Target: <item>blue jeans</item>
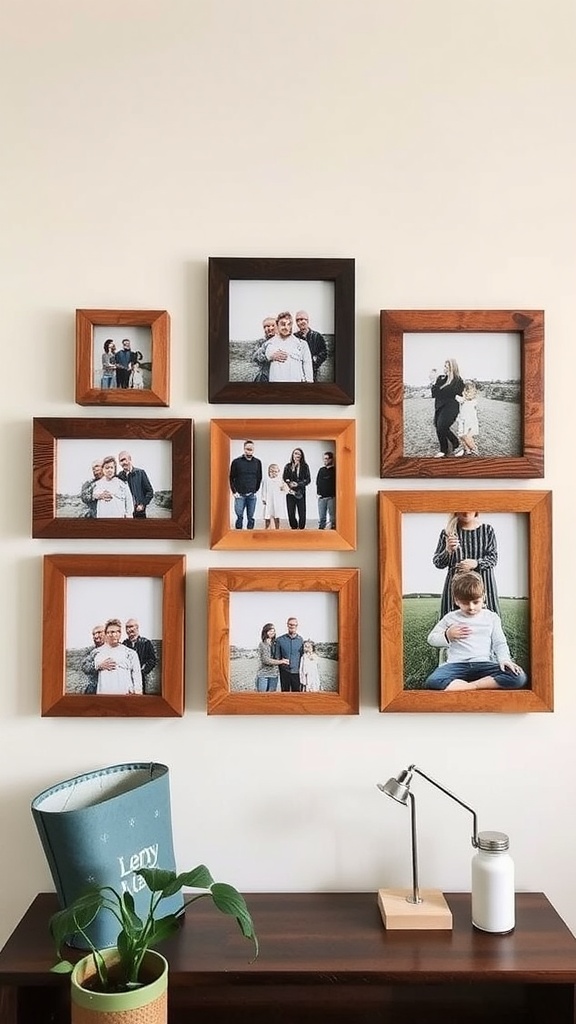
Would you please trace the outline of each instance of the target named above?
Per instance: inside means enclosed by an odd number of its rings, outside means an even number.
[[[278,682],[278,677],[257,677],[256,682],[256,688],[257,692],[274,692],[277,690]]]
[[[335,499],[334,495],[329,497],[318,497],[319,529],[326,529],[327,519],[328,517],[330,521],[330,528],[335,530]]]
[[[523,671],[516,675],[509,671],[502,671],[496,661],[472,661],[470,662],[459,662],[445,663],[437,667],[427,678],[424,685],[425,689],[443,690],[455,679],[462,679],[469,682],[474,681],[486,676],[492,676],[499,687],[507,689],[515,689],[524,687],[527,682],[527,676]]]
[[[257,498],[255,494],[250,494],[246,495],[240,495],[234,498],[234,511],[236,516],[235,529],[243,529],[243,518],[244,512],[246,512],[247,524],[247,529],[254,529],[255,521],[254,516]]]

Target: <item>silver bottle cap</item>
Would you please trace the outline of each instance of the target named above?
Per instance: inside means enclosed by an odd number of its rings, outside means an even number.
[[[503,832],[493,831],[478,832],[478,849],[491,852],[499,852],[509,850],[509,836]]]

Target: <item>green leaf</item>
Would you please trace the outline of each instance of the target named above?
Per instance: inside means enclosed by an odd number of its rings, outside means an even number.
[[[215,905],[221,912],[235,916],[243,935],[253,940],[255,946],[256,956],[258,953],[258,941],[255,934],[253,922],[244,898],[235,888],[226,883],[214,883],[211,894]]]
[[[179,928],[178,919],[175,914],[171,914],[153,922],[149,937],[149,945],[154,946],[176,932]]]
[[[70,961],[64,960],[60,960],[50,969],[52,973],[63,974],[68,974],[72,972],[74,965]]]
[[[133,896],[128,892],[124,892],[121,901],[121,909],[124,928],[131,933],[137,933],[141,931],[143,927],[143,923],[141,919],[135,912],[135,906]]]
[[[187,872],[182,873],[177,876],[177,880],[180,888],[185,887],[211,889],[214,883],[214,879],[205,865],[198,865],[197,867]]]
[[[143,878],[147,886],[152,893],[162,892],[173,883],[177,876],[175,872],[161,869],[142,869],[135,872],[138,876]],[[178,891],[176,888],[174,891]]]
[[[69,907],[55,913],[51,918],[49,923],[50,931],[55,942],[58,952],[67,939],[79,931],[87,928],[95,918],[104,904],[104,897],[100,889],[91,889],[80,897]]]

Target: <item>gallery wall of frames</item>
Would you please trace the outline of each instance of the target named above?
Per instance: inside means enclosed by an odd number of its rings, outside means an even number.
[[[380,477],[410,480],[409,489],[374,491],[374,516],[378,526],[380,710],[384,713],[495,713],[553,711],[551,538],[552,496],[548,490],[466,490],[466,480],[538,479],[544,475],[544,313],[539,310],[387,310],[380,310],[380,424]],[[210,549],[254,553],[253,567],[208,568],[208,666],[206,712],[213,715],[354,715],[359,713],[359,570],[346,564],[330,569],[314,564],[315,552],[356,552],[356,424],[354,418],[324,415],[322,406],[350,407],[355,401],[355,259],[284,259],[208,257],[208,404],[238,404],[239,417],[210,419],[210,495]],[[194,533],[194,423],[186,418],[105,417],[106,408],[170,406],[170,316],[167,310],[76,309],[76,404],[99,408],[100,416],[33,419],[32,537],[96,541],[102,552],[43,555],[42,716],[180,716],[184,713],[186,548]],[[296,593],[302,618],[314,623],[314,643],[300,635],[298,618],[288,619],[287,632],[277,636],[271,621],[286,621],[286,595]],[[141,553],[108,557],[106,543],[111,537],[141,540]],[[290,569],[258,568],[259,551],[289,551]],[[433,367],[430,357],[440,334],[460,356]],[[175,555],[146,554],[146,540],[176,541],[182,549]],[[317,417],[285,418],[285,404],[318,406]],[[422,479],[463,481],[456,490],[418,488]],[[243,406],[270,405],[270,418],[245,418]],[[421,544],[434,551],[434,577],[417,554]],[[245,623],[264,623],[258,645]]]

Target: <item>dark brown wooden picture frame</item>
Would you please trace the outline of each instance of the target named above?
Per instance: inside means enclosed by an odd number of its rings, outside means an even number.
[[[211,482],[211,548],[231,550],[356,550],[356,425],[353,419],[299,420],[287,419],[212,419],[210,426]],[[314,441],[330,444],[334,449],[334,459],[336,467],[336,529],[285,529],[233,529],[230,518],[230,484],[231,440],[252,439],[255,443],[255,455],[258,456],[258,441],[290,441],[294,447]],[[310,488],[309,503],[317,501],[313,478]]]
[[[410,477],[539,478],[544,475],[544,312],[539,310],[381,310],[381,477]],[[405,334],[430,334],[451,332],[499,333],[510,332],[520,335],[520,425],[521,437],[519,454],[485,457],[438,458],[409,456],[405,456],[404,415],[405,388],[404,369]],[[423,382],[426,378],[426,366],[423,366]],[[432,423],[433,407],[432,402],[429,416]]]
[[[388,712],[485,712],[517,713],[553,711],[552,534],[552,497],[550,491],[528,490],[519,491],[471,490],[419,491],[378,492],[380,566],[380,710]],[[403,581],[402,516],[406,513],[445,512],[447,516],[455,509],[474,509],[481,513],[525,513],[528,517],[528,553],[530,688],[515,690],[481,690],[450,692],[420,689],[404,690],[404,664],[405,634]]]
[[[358,633],[359,569],[290,569],[280,568],[259,570],[215,569],[208,571],[208,714],[245,715],[355,715],[359,709],[359,666]],[[307,591],[317,593],[323,592],[336,594],[338,602],[338,691],[314,693],[275,692],[271,693],[230,692],[230,593],[235,592],[293,592],[297,595]]]
[[[112,418],[91,419],[65,418],[34,418],[33,423],[33,463],[32,536],[36,538],[83,538],[190,539],[193,534],[192,482],[193,474],[193,421],[189,419],[166,419]],[[56,503],[58,441],[65,439],[77,441],[87,439],[104,441],[121,438],[129,449],[130,440],[169,441],[171,445],[172,512],[169,518],[100,519],[58,517]]]
[[[278,258],[244,258],[210,257],[208,269],[209,283],[209,401],[215,403],[268,404],[323,404],[352,405],[355,399],[355,260],[345,258]],[[229,293],[231,280],[247,281],[330,282],[334,283],[334,380],[330,382],[300,383],[265,383],[230,381],[230,308]],[[279,310],[264,310],[261,315],[278,314]]]
[[[168,406],[170,395],[170,317],[166,310],[118,310],[76,309],[76,403],[85,406]],[[98,371],[94,357],[94,328],[103,326],[114,328],[149,327],[151,331],[150,378],[150,387],[141,389],[95,387],[95,375]]]
[[[42,709],[42,716],[87,717],[181,717],[184,709],[184,638],[186,561],[183,555],[108,555],[45,555],[43,561]],[[66,693],[66,636],[67,582],[70,577],[159,578],[162,583],[162,643],[161,694],[125,695]]]

